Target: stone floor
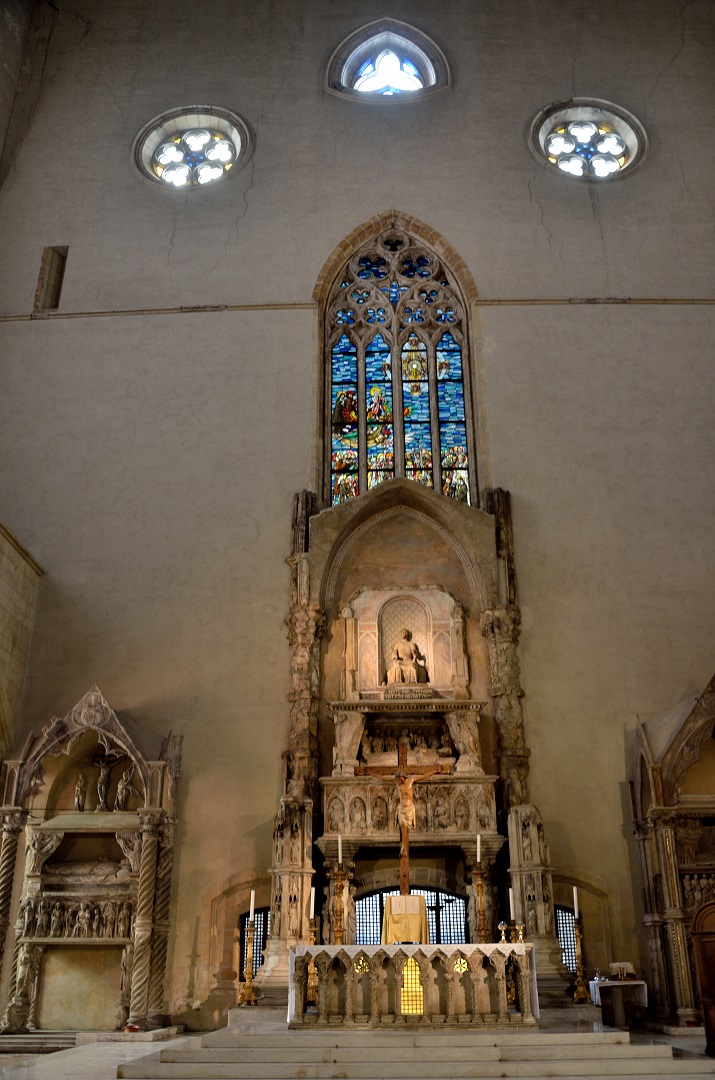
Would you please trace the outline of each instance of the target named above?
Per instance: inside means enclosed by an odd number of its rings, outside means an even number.
[[[168,1046],[187,1048],[198,1044],[200,1034],[188,1034],[158,1043],[114,1042],[96,1042],[49,1054],[0,1054],[0,1078],[12,1080],[116,1080],[118,1066],[143,1056],[158,1058],[160,1051]],[[611,1031],[600,1024],[600,1008],[588,1006],[580,1008],[542,1011],[540,1030],[551,1032],[598,1031]],[[631,1042],[662,1043],[672,1046],[678,1056],[694,1056],[704,1060],[705,1040],[703,1034],[668,1036],[641,1030],[631,1032]],[[246,1012],[247,1025],[254,1031],[273,1032],[279,1039],[281,1031],[287,1031],[283,1010],[257,1008]],[[711,1060],[715,1077],[715,1058]]]

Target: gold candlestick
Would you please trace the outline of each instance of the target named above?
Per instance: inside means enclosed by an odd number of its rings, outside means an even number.
[[[514,919],[510,919],[509,926],[509,940],[512,944],[517,942],[517,925]]]
[[[525,928],[523,924],[516,924],[517,937],[518,943],[524,943],[524,930]]]
[[[343,945],[343,885],[345,874],[343,870],[338,868],[335,874],[335,886],[336,892],[335,899],[334,922],[333,932],[334,944]]]
[[[506,943],[506,938],[505,933],[508,928],[508,924],[503,921],[499,921],[498,928],[501,934],[500,943]]]
[[[257,1006],[257,1000],[252,986],[253,978],[253,973],[252,968],[253,962],[254,940],[255,927],[254,920],[252,919],[247,923],[246,940],[245,982],[240,987],[238,1006]]]
[[[583,961],[582,934],[582,927],[581,918],[579,917],[574,919],[574,926],[576,950],[576,983],[573,1000],[573,1004],[590,1004],[590,996],[585,975],[585,967]]]
[[[309,1005],[317,1005],[318,995],[318,974],[315,962],[315,958],[311,956],[308,967],[308,975],[306,1000]],[[315,945],[316,941],[316,922],[314,918],[309,919],[309,945]]]
[[[489,936],[484,897],[484,874],[480,867],[475,872],[477,898],[478,916],[478,933],[479,943],[485,943],[489,941]]]

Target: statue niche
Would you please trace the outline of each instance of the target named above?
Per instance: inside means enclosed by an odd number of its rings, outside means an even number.
[[[464,613],[460,603],[443,588],[435,585],[413,589],[360,589],[340,614],[345,633],[345,650],[342,683],[344,700],[388,700],[392,698],[431,698],[464,699],[468,697],[467,661],[464,637]]]

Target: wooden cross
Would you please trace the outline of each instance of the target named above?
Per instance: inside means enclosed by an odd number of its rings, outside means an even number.
[[[371,767],[360,765],[355,767],[355,775],[367,775],[382,779],[392,779],[396,782],[399,796],[398,819],[400,827],[400,895],[409,895],[409,830],[415,826],[415,812],[412,789],[414,783],[422,781],[437,773],[452,773],[452,765],[414,766],[408,770],[407,757],[410,746],[408,734],[404,734],[399,738],[397,767],[394,771],[388,766],[379,766]]]

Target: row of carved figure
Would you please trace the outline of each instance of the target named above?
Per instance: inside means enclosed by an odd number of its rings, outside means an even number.
[[[685,910],[695,910],[703,904],[715,900],[715,873],[710,872],[701,874],[686,874],[681,877]]]
[[[111,756],[96,758],[94,763],[99,770],[96,782],[97,803],[94,808],[95,812],[108,812],[107,795],[111,774],[112,765],[116,764],[116,759]],[[132,795],[141,798],[140,792],[135,789],[131,783],[134,773],[134,765],[130,765],[123,773],[118,783],[114,802],[113,811],[126,811],[129,799]],[[85,812],[88,787],[87,779],[84,772],[80,771],[75,787],[74,796],[75,811]]]
[[[448,730],[444,726],[441,735],[435,730],[427,734],[403,732],[401,738],[408,737],[410,749],[419,755],[420,751],[431,750],[436,752],[438,756],[445,757],[454,756],[455,750]],[[370,756],[379,753],[397,753],[398,747],[398,739],[393,735],[388,735],[384,737],[378,734],[372,736],[366,731],[361,738],[361,756],[367,762]]]
[[[457,794],[453,801],[448,796],[435,795],[429,800],[418,792],[414,797],[416,831],[444,830],[455,829],[461,832],[466,832],[473,828],[472,815],[468,799],[464,794]],[[344,801],[335,795],[328,804],[328,831],[334,833],[346,832],[346,822],[349,822],[349,832],[355,833],[368,831],[368,811],[365,800],[358,796],[350,799],[347,816]],[[381,832],[388,829],[391,814],[387,798],[376,793],[371,799],[370,812],[370,830]],[[477,826],[487,830],[491,824],[491,815],[488,795],[480,787],[477,792]],[[388,800],[392,805],[393,828],[397,828],[397,808],[392,797]]]
[[[26,938],[34,937],[39,938],[112,938],[125,939],[130,937],[132,924],[132,905],[126,900],[83,901],[65,900],[44,897],[35,899],[28,897],[22,902],[17,916],[22,923],[22,936]]]

